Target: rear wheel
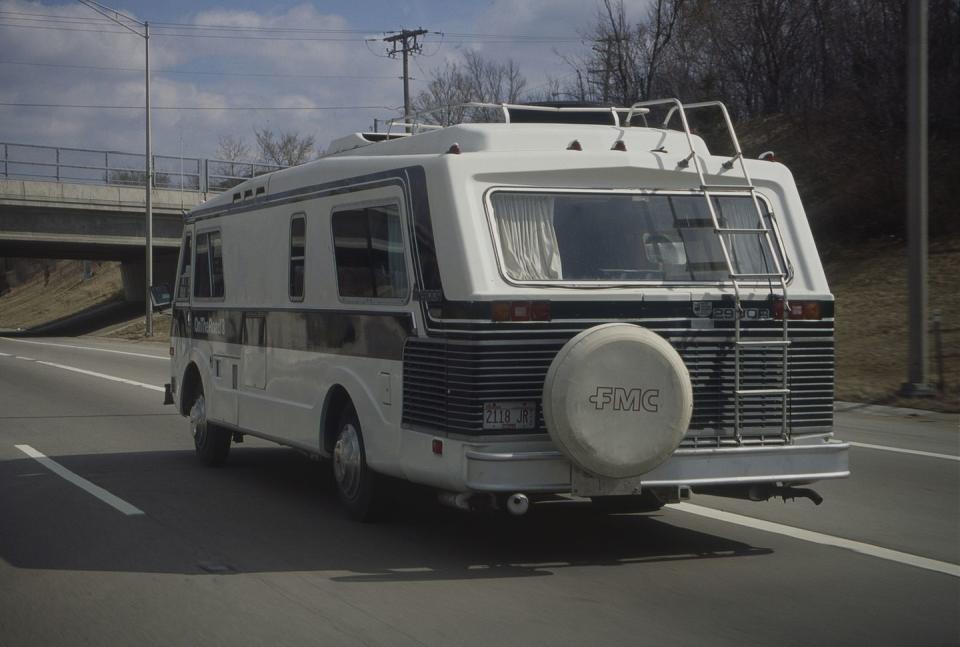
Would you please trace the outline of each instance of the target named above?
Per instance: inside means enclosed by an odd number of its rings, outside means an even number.
[[[335,484],[339,499],[350,516],[359,521],[372,521],[379,511],[378,482],[379,476],[367,466],[361,427],[355,409],[351,404],[341,414],[338,426],[338,432],[333,451],[333,469]]]
[[[199,386],[189,416],[191,432],[193,436],[197,455],[204,464],[210,466],[218,466],[224,463],[229,453],[231,438],[231,432],[208,421],[204,394],[201,386]]]

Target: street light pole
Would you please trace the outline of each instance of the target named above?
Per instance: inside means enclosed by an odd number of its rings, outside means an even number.
[[[146,305],[145,322],[145,337],[153,337],[152,304],[150,289],[153,283],[152,214],[153,167],[151,133],[150,73],[149,60],[149,23],[144,21],[145,69],[145,119],[146,129],[145,144],[146,170],[145,221],[145,252],[146,256],[145,287],[145,301]]]
[[[152,305],[150,290],[153,280],[152,225],[152,211],[153,169],[151,143],[151,116],[149,50],[149,23],[141,21],[91,0],[77,0],[86,6],[131,32],[144,39],[145,53],[145,175],[145,299],[146,306],[145,319],[145,337],[153,336]],[[129,25],[129,22],[140,28],[142,32]]]

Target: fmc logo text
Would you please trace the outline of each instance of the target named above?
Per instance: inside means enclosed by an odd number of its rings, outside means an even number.
[[[660,389],[648,389],[644,390],[639,388],[628,389],[621,387],[598,386],[595,393],[587,399],[599,410],[604,409],[611,405],[614,411],[638,411],[657,412],[659,408]]]

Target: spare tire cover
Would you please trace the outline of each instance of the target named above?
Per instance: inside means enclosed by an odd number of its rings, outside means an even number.
[[[568,342],[553,360],[546,377],[543,395],[543,413],[550,437],[575,465],[592,474],[616,478],[640,475],[651,470],[668,458],[677,447],[687,430],[692,412],[693,397],[689,374],[681,357],[667,341],[652,331],[632,324],[613,323],[597,326],[580,333]]]

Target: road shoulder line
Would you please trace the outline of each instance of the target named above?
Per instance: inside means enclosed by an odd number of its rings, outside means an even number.
[[[960,456],[916,450],[856,442],[850,441],[845,441],[851,446],[875,450],[892,452],[913,455],[950,460],[956,461],[960,461]]]
[[[53,367],[99,378],[126,384],[164,393],[164,388],[159,386],[144,383],[128,379],[70,366],[51,362],[41,361],[36,361],[37,364]]]
[[[145,513],[131,504],[69,470],[28,445],[15,445],[16,448],[45,467],[52,472],[107,504],[122,513],[129,516],[138,515],[144,515]]]
[[[83,346],[48,342],[43,342],[10,337],[0,337],[0,340],[7,341],[45,346],[57,347],[73,349],[86,350],[109,353],[153,359],[169,361],[169,357],[158,355],[128,351]]]
[[[944,574],[955,577],[960,577],[960,565],[932,559],[843,538],[763,520],[689,503],[668,504],[667,507],[691,514],[767,532],[786,536],[808,542],[837,547],[874,557]]]

